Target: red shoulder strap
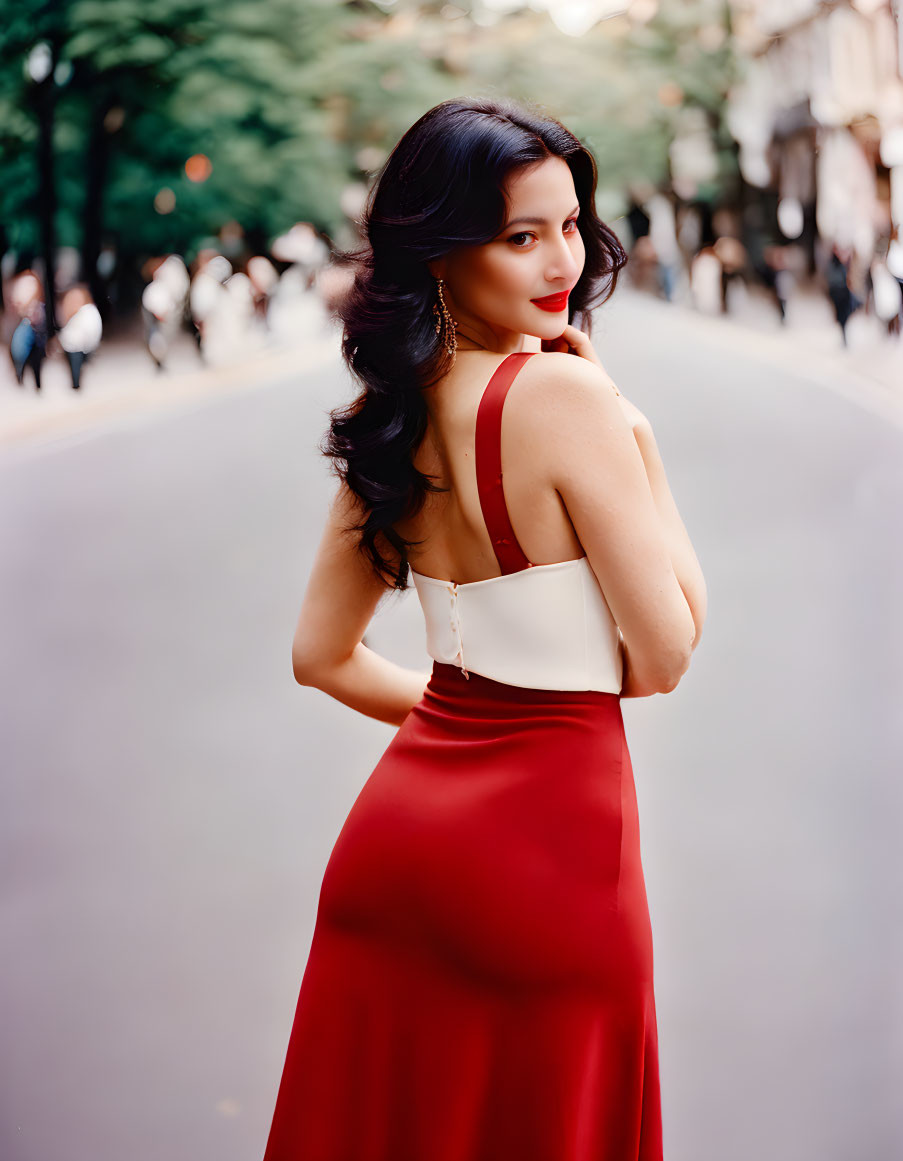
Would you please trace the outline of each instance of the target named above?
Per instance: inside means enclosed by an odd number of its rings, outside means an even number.
[[[524,364],[536,352],[516,352],[506,357],[496,370],[483,393],[477,413],[475,437],[475,455],[477,482],[482,512],[502,573],[507,574],[532,566],[514,535],[504,497],[502,478],[500,440],[502,410],[509,387]]]

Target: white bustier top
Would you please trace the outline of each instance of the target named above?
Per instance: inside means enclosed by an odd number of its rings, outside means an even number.
[[[621,636],[587,557],[532,567],[471,583],[456,584],[410,571],[425,616],[427,653],[434,659],[511,685],[543,689],[621,691],[623,671]]]
[[[502,575],[472,582],[456,583],[410,571],[425,615],[427,651],[435,661],[459,666],[467,677],[472,672],[513,686],[554,690],[595,690],[620,694],[623,675],[622,637],[586,556],[547,564],[531,564],[517,540],[505,503],[501,457],[501,419],[509,386],[533,352],[515,352],[502,359],[481,397],[475,424],[475,469],[482,513]]]

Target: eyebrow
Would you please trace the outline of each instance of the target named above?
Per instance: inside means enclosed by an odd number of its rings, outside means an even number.
[[[547,225],[549,220],[539,217],[523,217],[512,220],[504,228],[506,229],[514,225],[519,224]],[[571,217],[574,212],[579,212],[580,207],[579,204],[566,216]]]

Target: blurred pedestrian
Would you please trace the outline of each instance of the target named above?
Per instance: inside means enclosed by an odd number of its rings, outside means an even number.
[[[889,270],[884,255],[875,255],[870,268],[870,277],[872,289],[872,301],[875,314],[884,325],[887,333],[896,336],[900,335],[901,313],[903,309],[903,291],[900,283]]]
[[[746,290],[747,286],[745,270],[747,262],[747,249],[738,238],[728,235],[721,235],[714,243],[713,250],[721,265],[721,285],[720,296],[722,313],[728,313],[730,288],[732,284],[738,283]]]
[[[650,195],[651,188],[646,182],[638,186],[634,185],[629,191],[629,204],[625,216],[631,231],[633,245],[641,238],[649,235],[651,222],[650,217],[644,204],[646,197]]]
[[[233,269],[230,260],[210,249],[199,252],[195,273],[191,280],[189,293],[190,313],[194,329],[198,351],[202,361],[206,361],[207,354],[205,347],[212,320],[225,307],[227,292],[223,285],[232,275]]]
[[[189,281],[188,273],[182,258],[176,254],[170,254],[156,265],[142,295],[142,307],[144,319],[146,345],[158,371],[164,370],[171,346],[185,315]]]
[[[862,305],[862,301],[852,292],[849,283],[849,269],[851,254],[847,248],[834,244],[828,262],[826,277],[828,294],[832,302],[837,323],[840,327],[843,345],[848,346],[847,325],[853,313]]]
[[[274,241],[271,248],[272,256],[279,262],[291,263],[300,275],[305,290],[313,290],[319,273],[330,256],[329,246],[317,232],[312,223],[303,221],[294,224],[286,234],[279,237]]]
[[[10,341],[10,353],[18,385],[24,385],[24,375],[26,367],[30,368],[34,378],[36,392],[41,390],[41,366],[46,353],[47,327],[42,282],[32,270],[26,270],[17,275],[12,284],[10,296],[11,304],[19,319]]]
[[[102,336],[103,326],[101,316],[86,285],[80,284],[67,291],[63,298],[61,306],[62,327],[58,333],[57,337],[69,363],[73,390],[80,390],[80,375],[83,364],[98,349]]]
[[[886,265],[889,272],[900,285],[903,292],[903,243],[900,239],[898,227],[894,226],[892,230],[886,256]]]
[[[765,247],[761,264],[758,268],[763,280],[773,293],[778,307],[781,326],[785,325],[787,318],[787,305],[795,286],[795,279],[789,267],[788,255],[784,246],[772,244]]]
[[[690,279],[691,295],[694,307],[702,313],[710,315],[722,312],[724,308],[723,285],[723,270],[721,262],[713,246],[703,246],[691,261],[690,268]]]
[[[327,265],[320,273],[317,283],[323,306],[329,316],[333,317],[344,299],[352,288],[354,280],[353,272],[338,265]],[[282,276],[285,281],[287,274]]]
[[[631,237],[628,247],[629,258],[625,270],[632,285],[638,290],[657,295],[662,294],[659,260],[650,232],[652,221],[646,203],[656,192],[653,184],[643,179],[629,183],[627,191],[628,206],[624,217],[630,230]]]
[[[268,309],[271,296],[279,280],[279,276],[272,262],[266,257],[262,255],[255,255],[248,260],[247,267],[247,275],[251,283],[255,316],[260,320],[265,329],[269,329],[268,320]]]
[[[245,356],[254,346],[255,313],[253,287],[250,279],[244,272],[236,271],[228,276],[219,289],[219,294],[212,298],[212,307],[203,319],[203,358],[208,365],[220,365]],[[217,267],[215,259],[211,266],[215,269],[226,269]]]
[[[142,296],[142,307],[145,331],[145,344],[158,372],[164,370],[169,348],[167,328],[174,306],[171,296],[164,284],[152,279],[144,289]]]
[[[671,200],[663,193],[657,192],[647,201],[645,206],[649,219],[649,236],[658,266],[658,272],[660,291],[667,301],[673,301],[678,280],[683,271],[683,260],[677,238],[674,206]]]

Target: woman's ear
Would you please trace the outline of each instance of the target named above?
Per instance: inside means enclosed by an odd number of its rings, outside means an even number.
[[[436,279],[445,278],[445,263],[440,259],[438,259],[427,263],[427,267],[431,275]]]

